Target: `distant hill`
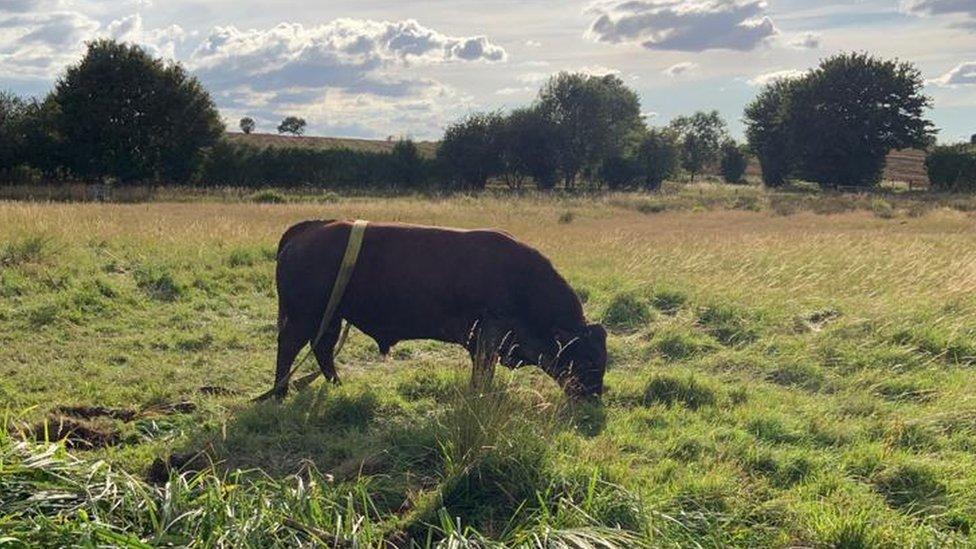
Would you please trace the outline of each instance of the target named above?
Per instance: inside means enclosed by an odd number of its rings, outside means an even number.
[[[294,136],[260,133],[245,134],[238,132],[228,132],[227,137],[232,142],[244,143],[260,147],[292,147],[316,149],[338,149],[343,148],[356,151],[375,152],[386,152],[391,151],[397,140],[375,140],[351,138],[320,137],[306,136]],[[437,142],[427,141],[415,141],[421,155],[431,159],[436,153]]]

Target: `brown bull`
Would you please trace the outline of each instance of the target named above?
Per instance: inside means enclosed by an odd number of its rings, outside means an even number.
[[[506,365],[538,364],[573,397],[602,394],[606,358],[606,331],[598,324],[586,324],[579,298],[543,254],[502,232],[491,230],[463,230],[402,224],[370,223],[365,231],[361,252],[333,320],[313,350],[323,375],[332,382],[339,382],[332,358],[343,318],[373,339],[384,356],[399,340],[430,339],[463,345],[474,355],[478,347],[472,336],[472,328],[482,325],[481,333],[506,334],[487,343],[497,347]],[[276,279],[279,299],[278,346],[274,395],[283,396],[287,391],[291,366],[300,350],[316,337],[350,234],[352,223],[344,221],[305,221],[286,230],[278,249]]]

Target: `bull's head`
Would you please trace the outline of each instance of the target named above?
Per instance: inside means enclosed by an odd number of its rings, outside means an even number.
[[[586,325],[576,330],[558,329],[545,336],[528,329],[526,325],[513,319],[496,319],[496,323],[502,327],[506,335],[499,350],[502,364],[512,368],[527,365],[538,365],[562,386],[567,395],[573,398],[600,396],[603,391],[603,380],[607,360],[605,328],[598,324]]]
[[[606,343],[607,333],[600,324],[589,324],[577,333],[557,332],[555,338],[557,349],[554,357],[543,366],[547,373],[559,382],[568,396],[575,398],[600,396],[604,389],[603,380],[606,368],[607,358]]]

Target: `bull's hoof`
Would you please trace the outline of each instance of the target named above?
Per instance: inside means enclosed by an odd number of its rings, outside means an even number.
[[[252,402],[258,403],[259,402],[263,402],[273,398],[277,401],[281,401],[287,394],[287,386],[280,389],[275,387],[253,399],[252,398]]]

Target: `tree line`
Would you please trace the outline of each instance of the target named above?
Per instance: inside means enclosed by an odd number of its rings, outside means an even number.
[[[559,73],[543,85],[532,103],[508,112],[475,112],[447,126],[434,158],[424,158],[410,140],[401,140],[388,153],[258,146],[226,140],[223,123],[207,90],[178,64],[155,59],[138,46],[101,39],[90,43],[84,59],[68,68],[47,97],[26,99],[0,92],[0,181],[68,180],[248,186],[288,186],[483,189],[493,181],[517,190],[531,184],[540,190],[594,188],[656,190],[665,180],[682,177],[693,180],[706,172],[719,172],[728,183],[741,183],[750,154],[759,159],[764,184],[775,188],[797,178],[829,186],[869,187],[879,183],[888,151],[912,147],[932,148],[928,164],[934,186],[952,191],[976,186],[976,155],[971,144],[934,148],[934,126],[924,116],[932,101],[922,93],[922,75],[912,64],[855,53],[834,55],[798,78],[777,80],[764,86],[744,111],[747,144],[736,144],[716,110],[678,117],[660,128],[648,125],[636,93],[615,75]],[[278,126],[279,133],[302,134],[306,121],[290,115]],[[256,122],[247,116],[239,123],[244,134],[253,131]]]

